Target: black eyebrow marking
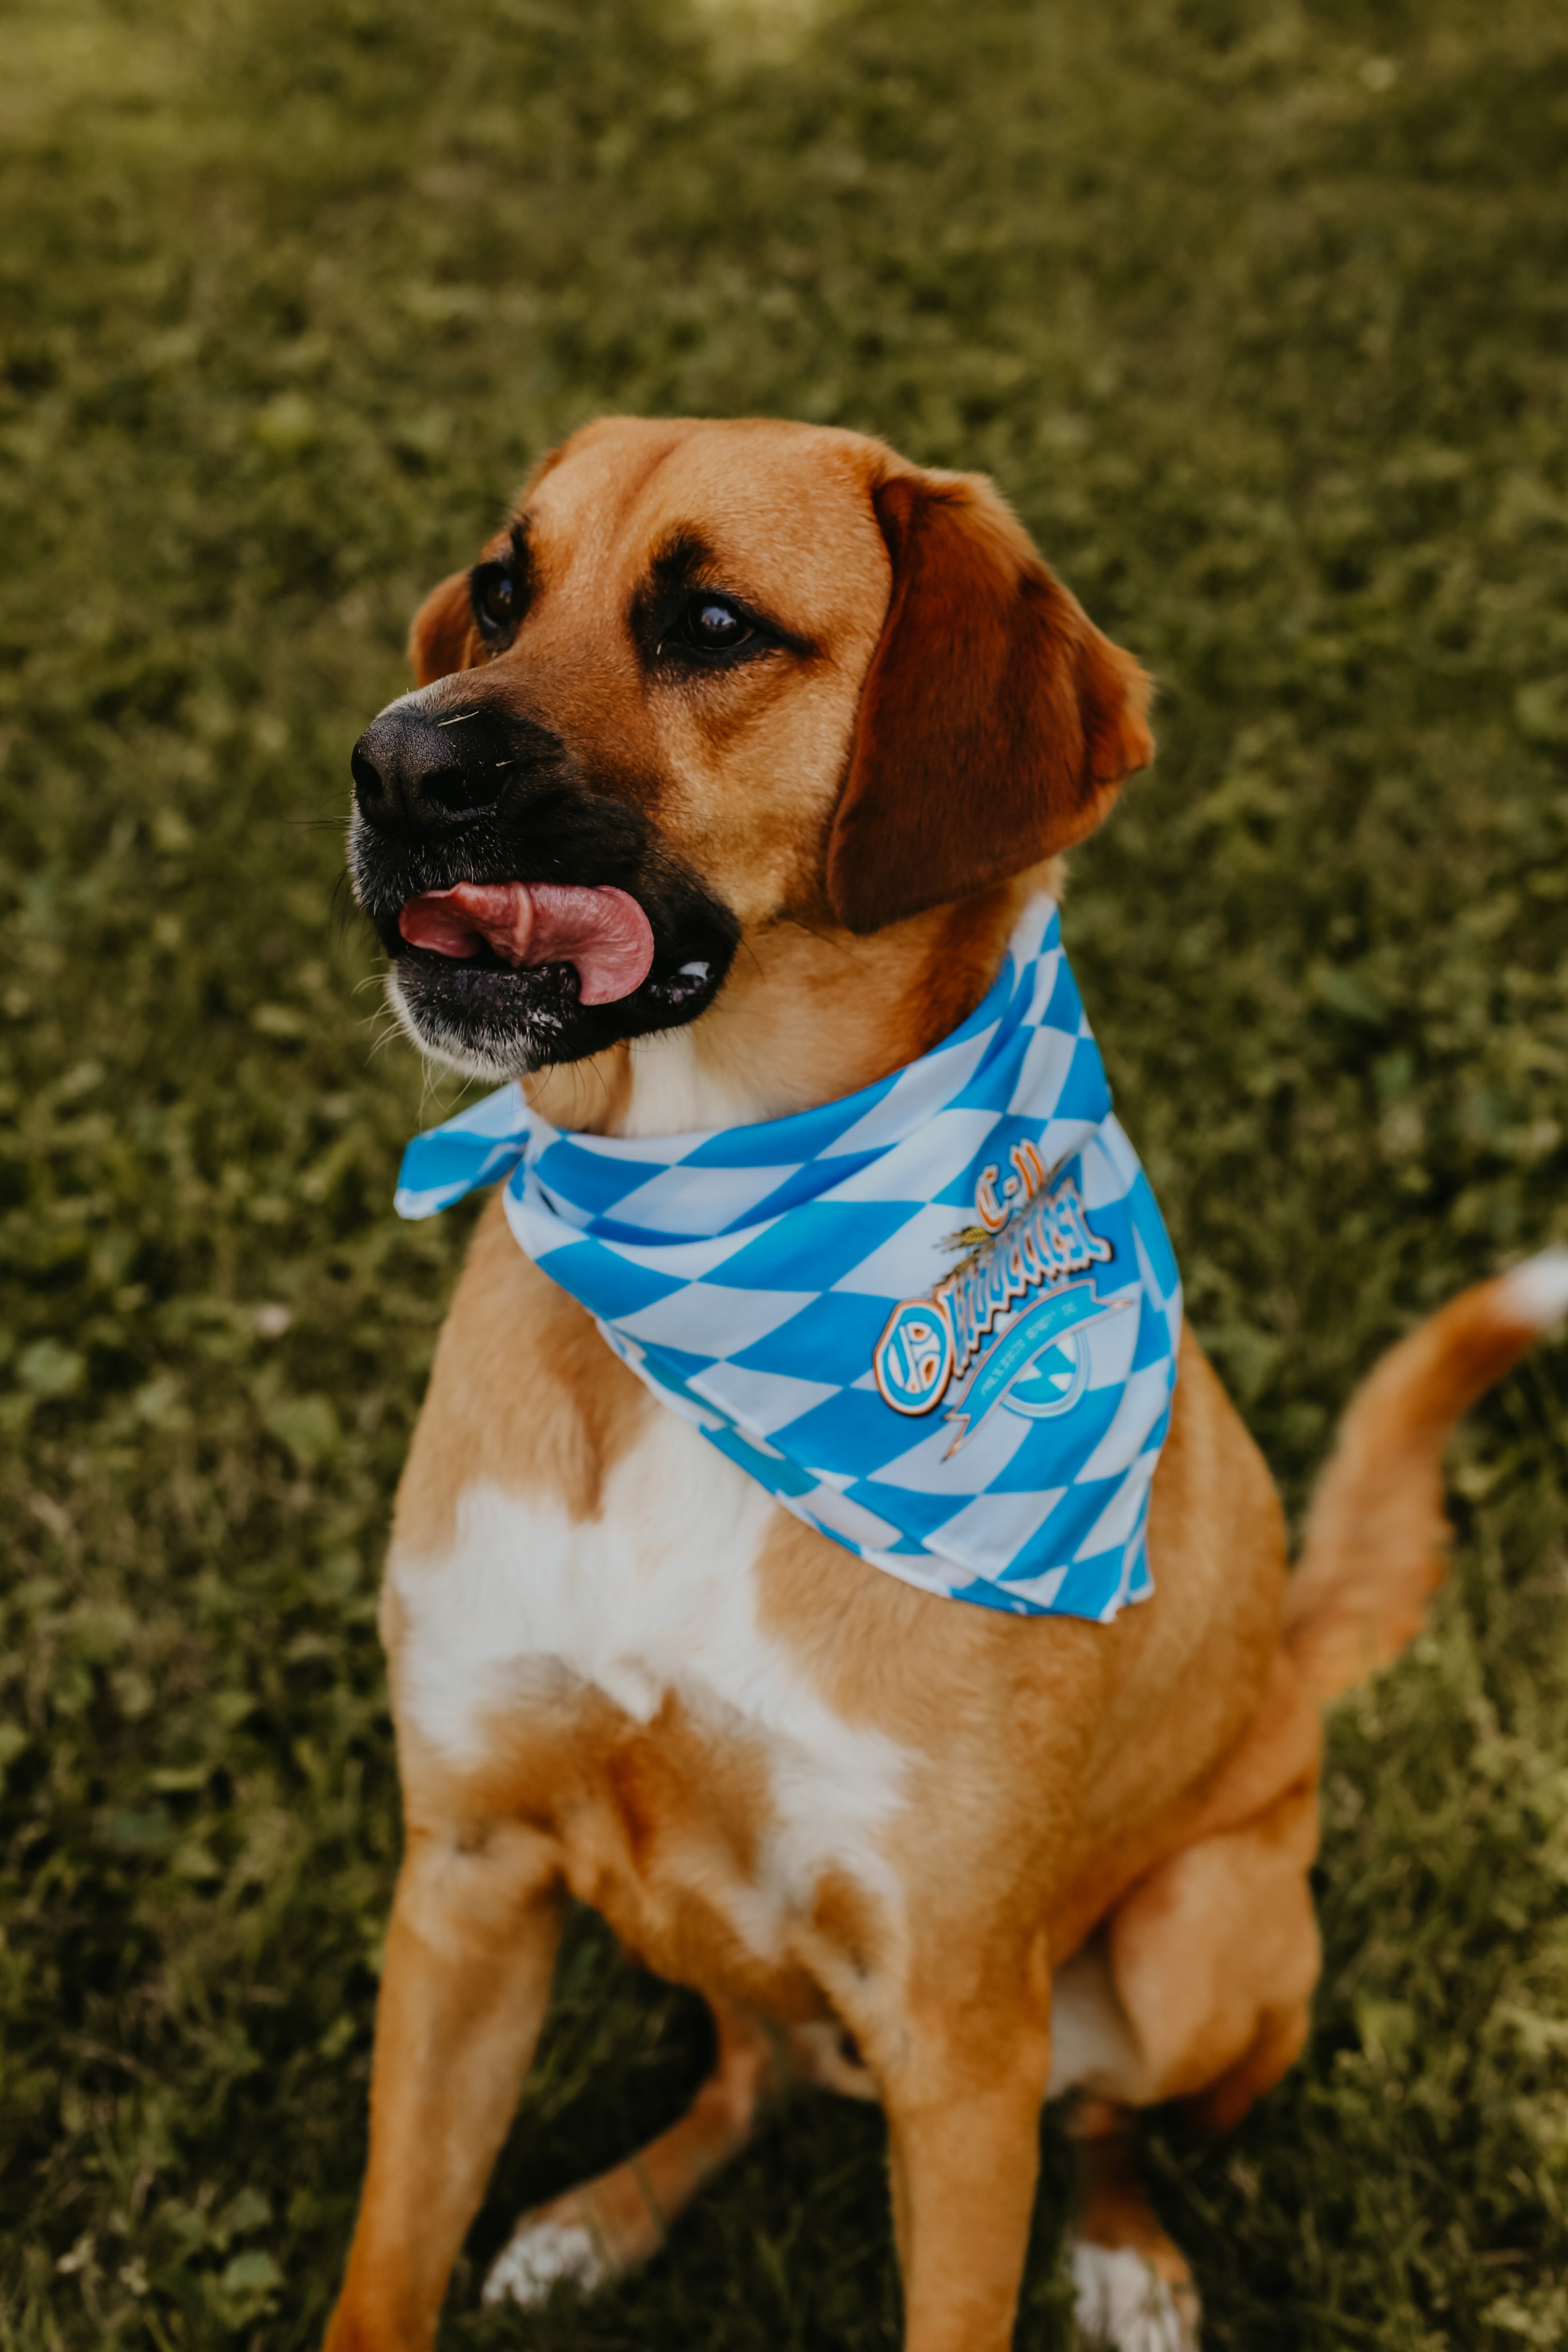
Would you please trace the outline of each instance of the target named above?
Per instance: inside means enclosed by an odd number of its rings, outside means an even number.
[[[693,530],[682,529],[668,537],[655,551],[651,567],[652,577],[662,586],[687,588],[712,583],[700,582],[699,573],[714,571],[716,563],[709,544]]]
[[[491,568],[503,567],[510,572],[520,587],[527,587],[533,569],[527,517],[517,517],[509,523],[506,548],[498,552],[484,552],[470,568],[473,574]]]
[[[484,554],[469,570],[470,600],[476,619],[481,621],[481,635],[486,634],[479,605],[479,586],[486,573],[503,570],[513,581],[516,592],[508,644],[532,600],[534,585],[533,568],[527,516],[514,517],[508,528],[507,549],[500,554]]]
[[[672,622],[684,598],[705,590],[729,602],[768,639],[802,660],[818,656],[821,649],[814,640],[789,627],[763,604],[731,583],[708,541],[695,528],[680,527],[670,533],[653,553],[648,574],[634,593],[632,606],[632,633],[652,655],[656,655],[659,639]]]

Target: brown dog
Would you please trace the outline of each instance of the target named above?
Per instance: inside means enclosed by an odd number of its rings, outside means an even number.
[[[593,1904],[650,1967],[706,1994],[718,2023],[716,2070],[688,2116],[635,2160],[523,2221],[492,2283],[529,2301],[561,2275],[587,2284],[650,2253],[706,2168],[742,2143],[783,2065],[884,2105],[910,2352],[998,2352],[1010,2341],[1046,2096],[1075,2090],[1087,2187],[1072,2255],[1084,2329],[1125,2347],[1178,2346],[1197,2318],[1190,2277],[1143,2199],[1125,2152],[1128,2111],[1178,2098],[1223,2128],[1275,2081],[1301,2049],[1320,1957],[1310,1897],[1322,1704],[1406,1641],[1439,1574],[1441,1447],[1456,1417],[1568,1302],[1562,1253],[1469,1293],[1386,1360],[1351,1412],[1292,1582],[1268,1471],[1190,1336],[1151,1504],[1152,1600],[1108,1623],[998,1615],[905,1587],[804,1526],[651,1396],[490,1213],[462,1276],[399,1497],[383,1609],[408,1824],[377,2022],[369,2174],[331,2347],[425,2347],[540,2030],[565,1897]],[[1093,628],[983,479],[920,471],[864,437],[784,425],[607,421],[579,434],[536,471],[509,529],[425,603],[412,634],[419,690],[390,707],[356,749],[355,887],[395,959],[392,998],[424,1049],[474,1075],[517,1076],[556,1126],[646,1136],[767,1119],[842,1097],[930,1050],[980,1000],[1043,864],[1093,827],[1151,751],[1143,672]],[[557,927],[553,961],[512,940],[520,877]],[[621,909],[584,948],[567,936],[581,883]]]

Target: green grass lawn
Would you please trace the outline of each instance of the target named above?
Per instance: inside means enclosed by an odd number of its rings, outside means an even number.
[[[1568,1230],[1568,18],[1554,0],[8,0],[0,15],[0,1228],[4,1654],[0,1654],[0,2346],[306,2347],[322,2324],[352,2218],[380,1943],[400,1832],[373,1599],[389,1501],[467,1221],[400,1227],[389,1208],[399,1143],[437,1101],[407,1046],[382,1044],[373,961],[338,887],[350,742],[403,678],[401,639],[421,590],[471,553],[534,454],[596,411],[777,412],[880,431],[921,460],[991,469],[1092,613],[1159,675],[1161,762],[1075,866],[1067,933],[1119,1097],[1178,1243],[1191,1313],[1297,1507],[1343,1400],[1380,1348],[1455,1286]],[[1321,1884],[1328,1965],[1306,2060],[1229,2143],[1149,2128],[1161,2208],[1198,2263],[1213,2347],[1512,2347],[1568,2343],[1568,1355],[1545,1349],[1480,1412],[1455,1451],[1455,1574],[1432,1631],[1333,1727]],[[645,2280],[534,2321],[477,2314],[477,2279],[512,2214],[671,2116],[704,2063],[704,2024],[687,1998],[633,1975],[591,1922],[574,1931],[545,2055],[452,2296],[447,2341],[568,2352],[892,2347],[898,2321],[874,2114],[803,2104],[708,2194]],[[1066,2168],[1053,2118],[1019,2343],[1047,2352],[1071,2333],[1054,2263]]]

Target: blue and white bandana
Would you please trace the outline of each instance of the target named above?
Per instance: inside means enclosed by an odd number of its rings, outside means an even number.
[[[1063,951],[1055,903],[1041,897],[1026,909],[995,983],[975,1013],[936,1049],[874,1086],[804,1113],[724,1130],[649,1139],[562,1133],[528,1108],[516,1081],[409,1144],[395,1202],[402,1216],[422,1218],[503,1177],[507,1216],[524,1252],[591,1311],[609,1345],[653,1391],[809,1524],[877,1567],[927,1591],[1021,1614],[1059,1613],[1103,1622],[1151,1591],[1145,1538],[1150,1483],[1168,1426],[1181,1312],[1176,1264],[1146,1177],[1112,1110],[1105,1072]]]

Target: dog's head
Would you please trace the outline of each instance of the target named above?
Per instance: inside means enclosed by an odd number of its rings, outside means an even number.
[[[424,1051],[474,1076],[508,1077],[699,1018],[723,989],[737,946],[781,925],[873,933],[992,888],[1087,835],[1106,813],[1124,778],[1152,757],[1145,674],[1088,621],[985,478],[915,469],[879,443],[850,433],[767,422],[703,423],[607,419],[579,433],[537,468],[508,526],[420,608],[410,638],[418,687],[386,708],[356,744],[350,860],[355,892],[393,960],[392,1002]]]

